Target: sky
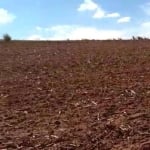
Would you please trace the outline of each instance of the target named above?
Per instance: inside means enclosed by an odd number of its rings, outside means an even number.
[[[122,39],[132,38],[132,36],[139,36],[146,37],[150,38],[150,0],[32,0],[0,0],[0,39],[7,32],[13,39],[24,40],[64,40],[68,39],[72,40],[81,39],[113,39],[124,38]]]

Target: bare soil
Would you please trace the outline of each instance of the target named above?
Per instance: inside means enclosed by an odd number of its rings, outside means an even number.
[[[120,41],[92,41],[84,40],[82,41],[49,41],[37,42],[22,41],[0,42],[0,149],[7,150],[85,150],[150,150],[150,40]]]

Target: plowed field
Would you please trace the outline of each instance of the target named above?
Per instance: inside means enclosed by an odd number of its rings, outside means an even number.
[[[150,150],[150,40],[112,41],[92,41],[84,40],[82,41],[61,41],[32,42],[22,41],[0,42],[0,149],[7,150]]]

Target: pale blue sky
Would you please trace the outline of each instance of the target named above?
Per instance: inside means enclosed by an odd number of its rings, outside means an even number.
[[[134,36],[139,36],[150,37],[150,0],[32,0],[0,0],[0,36],[2,36],[5,32],[11,35],[13,39],[41,39],[45,40],[50,39],[58,40],[65,39],[97,39],[120,38],[128,38]]]

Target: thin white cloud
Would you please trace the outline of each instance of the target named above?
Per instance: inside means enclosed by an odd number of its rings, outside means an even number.
[[[96,10],[98,7],[98,5],[94,2],[91,0],[84,0],[84,2],[80,4],[79,9],[78,7],[78,11],[88,11],[86,10],[91,11]]]
[[[38,31],[42,31],[42,27],[38,26],[37,25],[35,29]]]
[[[145,22],[141,23],[142,24],[138,26],[140,27],[136,27],[136,33],[134,33],[138,36],[150,38],[150,32],[148,32],[150,29],[150,20],[149,22]]]
[[[135,30],[135,34],[133,35],[144,37],[150,38],[150,32],[149,27],[150,29],[150,23],[142,23],[141,26],[138,27],[132,30]]]
[[[150,21],[146,22],[143,22],[141,25],[143,26],[141,27],[150,28]]]
[[[106,17],[111,18],[116,18],[120,17],[120,14],[116,12],[114,13],[110,13],[106,14]]]
[[[142,10],[148,15],[150,15],[150,2],[147,3],[141,6]]]
[[[105,16],[105,12],[100,6],[96,11],[94,15],[93,14],[93,18],[97,18],[98,19],[106,17]]]
[[[5,24],[13,22],[16,17],[16,16],[12,14],[5,9],[4,8],[0,8],[0,24]]]
[[[120,17],[120,14],[116,12],[114,13],[106,13],[102,8],[98,8],[94,15],[93,14],[93,18],[98,18],[96,19],[105,18],[116,18]]]
[[[110,18],[116,18],[120,17],[120,14],[117,12],[108,13],[107,11],[103,9],[100,5],[96,3],[92,0],[84,0],[84,2],[80,4],[80,5],[77,10],[80,11],[93,11],[94,13],[92,17],[95,19]]]
[[[36,34],[38,35],[32,35],[27,38],[29,40],[64,40],[68,39],[73,40],[90,39],[109,39],[126,37],[125,32],[122,30],[105,29],[101,29],[94,27],[89,27],[74,25],[56,25],[58,26],[54,26],[47,28],[45,28],[48,34],[52,36],[45,37],[42,35]]]
[[[36,34],[32,35],[30,35],[30,36],[25,39],[27,40],[47,40],[45,38],[40,35]]]
[[[99,29],[91,27],[81,27],[77,28],[73,31],[70,34],[70,38],[73,39],[107,39],[118,38],[122,36],[123,36],[123,31],[115,30],[108,29],[108,30]]]
[[[107,39],[116,39],[120,38],[125,39],[131,39],[132,37],[133,36],[138,37],[138,36],[150,38],[150,32],[146,32],[149,30],[150,30],[150,22],[144,22],[134,27],[129,28],[125,28],[122,30],[115,30],[110,28],[106,29],[102,29],[94,27],[85,26],[75,25],[58,25],[45,28],[41,28],[43,29],[42,32],[35,34],[31,35],[25,39],[30,40],[65,40],[69,39],[71,40],[92,39],[104,40]],[[45,32],[47,32],[46,36],[45,33]],[[48,35],[50,36],[47,36]]]
[[[119,23],[126,23],[130,22],[131,18],[129,17],[124,17],[120,18],[116,21]]]

